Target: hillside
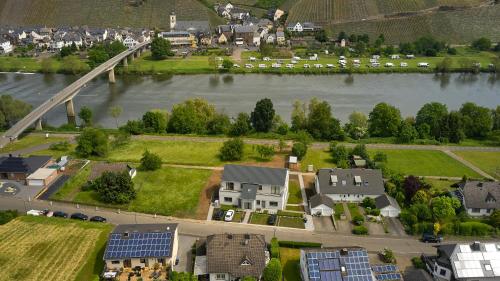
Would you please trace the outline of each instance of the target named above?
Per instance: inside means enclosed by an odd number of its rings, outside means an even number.
[[[86,25],[94,27],[133,27],[164,28],[168,27],[170,12],[175,11],[179,20],[210,20],[212,24],[216,24],[218,20],[215,14],[196,0],[150,0],[144,1],[142,5],[133,5],[134,1],[124,0],[0,0],[0,25],[39,25],[56,26],[65,25],[69,26],[80,25]]]

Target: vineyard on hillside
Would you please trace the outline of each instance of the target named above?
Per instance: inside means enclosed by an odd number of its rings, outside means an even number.
[[[330,25],[329,28],[332,34],[337,34],[342,31],[352,34],[369,34],[373,39],[380,34],[384,34],[387,43],[396,43],[413,41],[417,38],[426,35],[430,35],[440,40],[452,43],[465,43],[470,42],[482,36],[490,38],[494,41],[500,41],[500,4],[496,6],[470,9],[462,11],[448,12],[441,12],[402,18],[367,21],[349,23],[335,24]]]
[[[149,0],[138,6],[130,5],[128,1],[117,0],[4,0],[0,0],[0,25],[18,25],[77,26],[84,25],[96,27],[136,27],[155,28],[153,27],[166,28],[169,24],[169,14],[175,10],[179,20],[209,20],[209,13],[213,13],[196,0],[184,0],[180,1],[170,0]]]
[[[96,256],[96,245],[103,246],[109,227],[105,225],[91,226],[88,222],[85,225],[56,218],[39,218],[28,217],[20,218],[0,226],[0,264],[3,269],[2,280],[36,281],[41,280],[50,280],[71,281],[75,280],[81,269],[86,266],[90,276],[82,276],[83,280],[91,280],[94,270],[93,260],[91,264],[87,264],[88,260],[102,258]]]

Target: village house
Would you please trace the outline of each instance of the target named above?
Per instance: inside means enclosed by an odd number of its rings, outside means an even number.
[[[236,25],[234,31],[234,35],[236,43],[240,42],[243,44],[252,45],[254,42],[254,33],[256,32],[257,28],[256,26],[252,26],[246,25],[248,26]]]
[[[186,31],[170,31],[168,32],[162,32],[161,31],[160,36],[170,42],[172,46],[186,46],[196,48],[197,44],[196,39],[193,35]]]
[[[10,41],[1,37],[0,38],[0,54],[5,54],[9,53],[13,51],[13,46],[12,46]]]
[[[173,265],[177,257],[178,245],[178,224],[124,224],[122,225],[117,225],[110,234],[108,239],[103,258],[105,262],[106,271],[120,271],[124,269],[131,269],[136,267],[145,268],[152,268],[157,264],[164,268]]]
[[[465,209],[469,215],[474,217],[483,216],[490,216],[494,210],[500,210],[500,182],[467,181],[466,183],[462,184],[459,190],[459,196]]]
[[[232,20],[240,20],[242,21],[250,17],[250,13],[247,10],[236,7],[232,8],[229,13]]]
[[[315,184],[316,192],[330,197],[335,202],[360,202],[367,197],[376,198],[384,194],[385,189],[382,174],[380,170],[368,169],[319,169],[316,175]]]
[[[266,43],[269,44],[274,44],[276,41],[276,34],[272,33],[271,34],[267,34],[264,39],[265,39]]]
[[[292,22],[287,25],[287,30],[289,30],[291,32],[313,32],[322,29],[322,27],[310,22],[306,22],[302,23],[298,22]]]
[[[269,261],[270,257],[264,235],[256,234],[215,234],[207,237],[205,241],[198,241],[197,246],[197,255],[195,260],[194,273],[195,276],[208,276],[208,280],[213,281],[231,281],[240,280],[245,277],[252,277],[260,281],[265,267]]]
[[[133,48],[137,45],[141,43],[139,40],[140,40],[140,36],[138,36],[134,34],[130,34],[126,36],[126,37],[123,41],[124,46],[128,48],[128,49],[132,49]]]
[[[279,20],[285,13],[284,11],[280,9],[276,9],[273,16],[273,21],[275,22]]]
[[[219,25],[217,28],[217,34],[219,34],[218,39],[218,43],[220,44],[224,44],[228,43],[232,41],[233,33],[231,26],[227,25]]]
[[[31,174],[35,173],[38,169],[43,168],[48,164],[51,158],[50,156],[39,156],[21,157],[17,157],[10,155],[6,157],[0,157],[0,179],[4,179],[18,181],[27,184],[27,179]]]
[[[436,280],[476,281],[477,280],[500,280],[500,243],[496,242],[486,243],[474,242],[470,244],[465,243],[442,245],[436,246],[438,255],[434,256],[423,255],[422,258],[426,265],[428,270]]]
[[[278,30],[276,33],[276,41],[278,45],[285,45],[286,43],[286,39],[285,34],[282,30]]]
[[[225,164],[219,191],[219,199],[221,204],[238,206],[240,208],[250,210],[266,210],[271,211],[284,210],[288,197],[288,185],[289,173],[288,169],[237,165],[230,164],[226,166]]]

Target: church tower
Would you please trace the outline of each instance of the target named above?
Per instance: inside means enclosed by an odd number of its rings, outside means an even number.
[[[170,17],[170,30],[174,30],[176,25],[176,17],[175,12],[171,12]]]

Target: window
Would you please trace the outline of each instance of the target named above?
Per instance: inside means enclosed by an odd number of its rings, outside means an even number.
[[[158,258],[157,260],[157,264],[158,263],[163,265],[165,262],[164,258]]]
[[[260,200],[256,200],[256,205],[260,205]]]
[[[263,189],[262,185],[259,185],[258,190],[260,191],[264,190]]]
[[[486,213],[487,211],[487,213],[491,213],[493,209],[487,209]]]
[[[142,258],[140,259],[140,263],[146,263],[146,259]]]
[[[118,260],[114,260],[110,262],[113,264],[120,264],[120,261]]]
[[[480,212],[480,208],[473,208],[472,211],[472,213],[479,213]]]
[[[442,269],[441,269],[439,273],[441,276],[446,276],[446,270]]]
[[[219,280],[224,280],[225,278],[225,274],[216,274],[216,279]]]
[[[271,186],[271,194],[280,194],[280,187],[278,186]]]
[[[278,207],[278,202],[272,201],[270,201],[269,204],[271,207]]]
[[[232,182],[228,182],[227,185],[227,189],[230,190],[234,190],[234,183]]]
[[[232,204],[232,198],[230,197],[224,197],[224,202],[231,202]]]

